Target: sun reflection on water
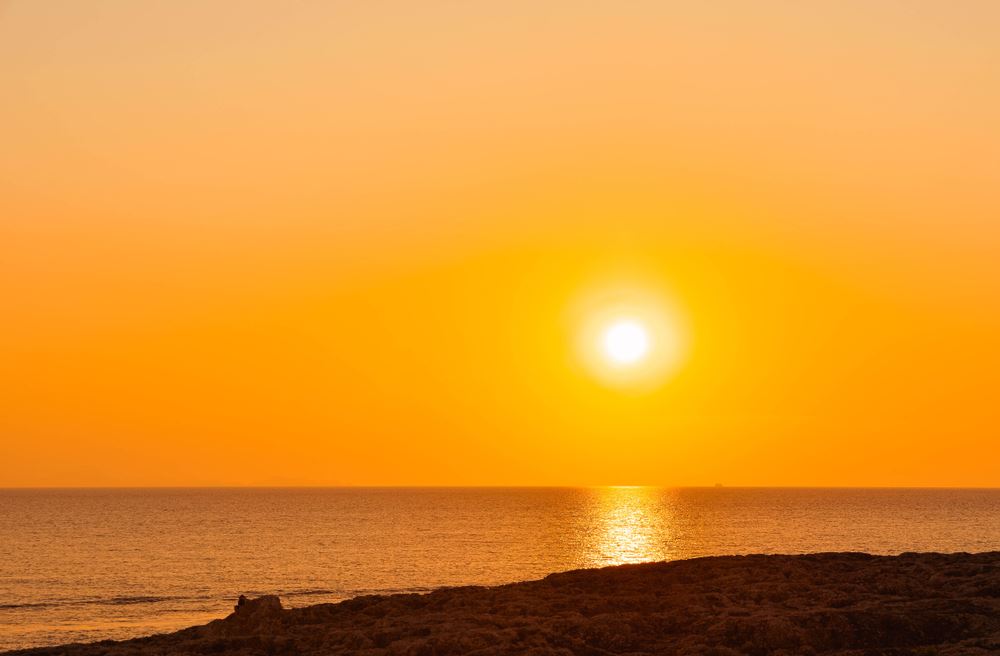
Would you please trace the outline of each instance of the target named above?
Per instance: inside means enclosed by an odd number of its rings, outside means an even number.
[[[591,566],[604,566],[663,560],[670,558],[670,541],[671,507],[663,501],[660,489],[645,487],[608,487],[594,489],[594,501],[592,537],[586,558]]]

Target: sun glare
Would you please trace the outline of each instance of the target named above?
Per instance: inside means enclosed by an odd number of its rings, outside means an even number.
[[[656,293],[642,288],[623,285],[594,291],[580,298],[572,308],[571,319],[576,336],[577,361],[583,364],[588,373],[603,383],[613,387],[643,391],[657,387],[665,381],[678,369],[686,354],[687,334],[682,316],[667,293]]]
[[[642,360],[649,350],[649,337],[645,326],[640,322],[629,319],[615,321],[604,333],[603,344],[606,355],[614,363],[624,365],[632,365]]]

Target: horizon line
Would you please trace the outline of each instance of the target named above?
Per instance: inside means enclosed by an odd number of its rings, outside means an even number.
[[[611,488],[700,489],[742,489],[837,490],[1000,490],[1000,486],[956,485],[735,485],[717,484],[695,485],[633,484],[586,484],[574,485],[512,484],[453,485],[401,484],[374,484],[352,485],[320,484],[235,484],[231,485],[60,485],[0,486],[0,491],[27,490],[217,490],[257,489],[261,490],[322,489],[584,489]]]

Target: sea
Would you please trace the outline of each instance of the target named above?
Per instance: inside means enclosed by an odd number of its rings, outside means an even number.
[[[0,490],[0,650],[108,639],[122,639],[171,631],[228,615],[238,595],[278,594],[286,608],[337,601],[361,595],[426,592],[444,586],[487,585],[539,578],[555,571],[726,554],[850,551],[889,554],[911,551],[970,552],[1000,550],[1000,489],[821,489],[604,487],[600,488],[384,488],[90,489]]]

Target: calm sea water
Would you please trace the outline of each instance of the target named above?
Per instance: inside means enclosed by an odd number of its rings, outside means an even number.
[[[565,569],[719,554],[834,551],[851,550],[884,553],[911,551],[979,551],[1000,549],[1000,490],[647,488],[523,489],[393,489],[256,489],[0,490],[0,650],[67,642],[131,637],[177,629],[228,614],[237,595],[280,594],[286,606],[309,605],[375,592],[426,591],[439,586],[500,583],[534,578]]]

